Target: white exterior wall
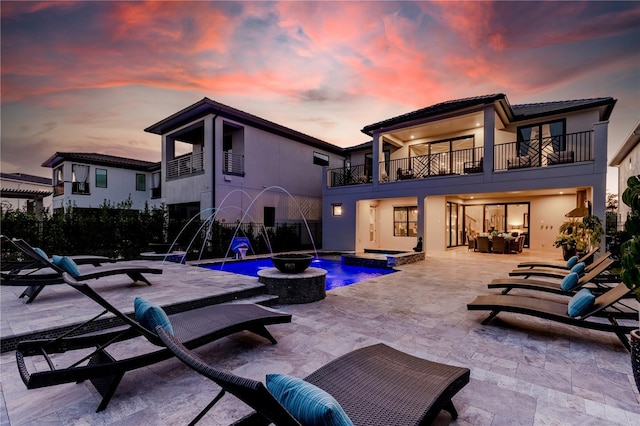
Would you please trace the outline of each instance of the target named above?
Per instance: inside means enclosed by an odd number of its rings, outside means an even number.
[[[4,179],[0,178],[0,187],[4,189],[12,189],[26,191],[52,191],[52,185],[41,184],[33,182],[23,181],[11,179]],[[19,199],[13,198],[0,198],[0,202],[4,206],[8,206],[12,209],[21,209],[26,208],[27,202],[32,200],[28,198]],[[43,203],[42,207],[45,209],[50,209],[52,205],[52,196],[43,197]]]
[[[621,201],[622,194],[627,187],[627,179],[632,176],[640,175],[640,144],[637,144],[631,151],[621,162],[618,167],[618,188],[620,201],[618,207],[619,216],[623,222],[626,221],[626,218],[630,211],[629,207]]]
[[[65,161],[63,165],[64,181],[64,194],[53,197],[52,205],[54,209],[66,207],[70,204],[78,208],[98,208],[107,202],[112,205],[120,204],[130,199],[132,203],[131,208],[135,210],[143,210],[146,202],[149,208],[160,205],[160,200],[151,200],[151,190],[152,180],[150,172],[126,169],[110,166],[84,164],[77,161]],[[72,194],[72,164],[77,164],[90,166],[88,180],[90,194]],[[107,170],[107,188],[99,188],[95,186],[96,169],[102,169]],[[145,191],[136,191],[136,174],[145,174],[146,178]],[[59,167],[54,167],[53,173]]]
[[[163,136],[163,200],[168,204],[199,202],[202,210],[211,207],[217,207],[216,219],[228,222],[263,222],[264,207],[275,207],[275,222],[305,219],[309,221],[321,221],[322,203],[322,186],[324,167],[313,163],[313,152],[329,155],[329,167],[342,167],[344,157],[259,129],[226,118],[210,115],[204,118],[205,128],[204,173],[176,178],[166,181],[167,139],[172,134],[193,125],[202,119],[190,123]],[[237,144],[243,148],[237,149],[235,139],[233,155],[244,154],[244,176],[223,173],[223,129],[225,123],[242,128],[243,141]]]

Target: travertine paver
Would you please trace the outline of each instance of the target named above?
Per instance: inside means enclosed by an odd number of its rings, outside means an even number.
[[[292,323],[268,327],[279,342],[276,346],[245,332],[216,342],[196,350],[206,361],[245,377],[263,380],[266,373],[281,372],[303,377],[328,361],[357,347],[380,342],[431,360],[469,367],[472,371],[471,381],[453,400],[459,412],[458,425],[609,425],[640,425],[640,402],[631,372],[629,355],[614,335],[585,330],[513,314],[502,314],[490,325],[480,325],[486,313],[467,311],[466,306],[477,294],[492,293],[485,286],[492,278],[505,277],[518,261],[547,259],[549,254],[526,252],[520,255],[507,255],[474,253],[463,248],[441,253],[428,253],[425,261],[402,266],[400,272],[331,291],[323,301],[302,305],[278,306],[282,310],[294,314]],[[95,414],[99,396],[88,384],[69,384],[28,391],[19,378],[13,352],[0,356],[1,380],[0,425],[58,424],[185,425],[213,398],[218,388],[173,359],[126,374],[107,410]],[[164,275],[152,277],[154,285],[149,287],[113,281],[95,288],[119,308],[131,311],[133,296],[141,295],[162,304],[206,296],[253,285],[257,279],[167,263]],[[94,303],[70,289],[60,286],[54,290],[46,289],[32,305],[25,305],[9,288],[1,287],[2,335],[41,327],[51,321],[59,324],[72,321],[98,311]],[[248,408],[231,396],[226,397],[201,421],[201,425],[226,425],[248,412]],[[117,350],[125,353],[134,349],[124,345]],[[445,424],[449,419],[444,415],[439,421]]]

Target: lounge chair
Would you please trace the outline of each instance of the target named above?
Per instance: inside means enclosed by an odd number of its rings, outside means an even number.
[[[542,276],[556,278],[564,278],[570,270],[574,268],[567,269],[536,267],[532,267],[530,268],[517,268],[508,273],[511,276],[522,276],[526,278],[533,276]],[[573,266],[580,265],[584,266],[583,272],[587,273],[596,268],[610,257],[611,253],[608,252],[596,259],[590,264],[585,266],[582,262],[578,262]]]
[[[13,250],[17,253],[20,253],[21,261],[14,262],[3,260],[3,264],[2,269],[17,274],[20,270],[37,269],[42,267],[39,261],[31,259],[29,252],[34,251],[49,261],[54,261],[45,252],[38,248],[32,246],[22,239],[12,239],[0,234],[0,240],[3,246],[3,251]],[[89,255],[68,255],[76,264],[81,265],[89,264],[95,266],[100,266],[105,263],[111,263],[117,260],[105,256]]]
[[[488,284],[488,288],[503,288],[502,294],[506,294],[513,289],[521,289],[541,291],[565,295],[572,295],[588,283],[593,283],[595,279],[614,263],[609,257],[587,273],[580,277],[570,290],[563,289],[563,281],[552,281],[523,278],[517,278],[495,279]],[[566,278],[569,272],[563,277]],[[606,286],[604,290],[609,289]],[[600,292],[603,291],[601,287]]]
[[[400,425],[405,426],[431,424],[441,410],[449,411],[453,420],[458,417],[451,398],[469,382],[470,369],[442,364],[415,357],[382,344],[375,344],[348,353],[330,362],[305,378],[301,389],[287,388],[287,392],[309,396],[306,392],[309,383],[321,389],[320,393],[326,400],[332,397],[355,425],[387,426]],[[233,425],[272,424],[282,426],[322,423],[303,422],[292,407],[281,401],[261,382],[240,377],[208,365],[159,325],[156,330],[160,339],[183,363],[223,388],[213,400],[189,425],[196,424],[228,391],[256,411],[237,422]]]
[[[0,273],[0,285],[15,286],[27,286],[19,297],[27,297],[27,303],[32,303],[40,293],[47,285],[64,284],[63,273],[69,271],[77,280],[82,281],[109,276],[126,274],[134,281],[140,281],[151,286],[151,282],[142,274],[162,274],[162,269],[139,265],[115,263],[95,267],[88,265],[77,266],[71,258],[61,256],[59,265],[42,256],[27,244],[23,244],[18,240],[13,240],[22,247],[22,252],[29,257],[30,261],[34,262],[34,268]]]
[[[541,262],[522,262],[517,265],[518,268],[526,268],[539,267],[554,268],[570,270],[572,266],[568,266],[566,262],[555,263]],[[583,256],[578,259],[576,263],[583,262],[588,263],[590,259],[594,257],[595,253],[600,249],[598,247],[594,247],[588,252]]]
[[[18,368],[23,381],[28,389],[33,389],[74,382],[90,381],[103,398],[96,411],[105,410],[125,373],[143,367],[165,360],[173,356],[171,352],[163,346],[155,331],[146,328],[130,316],[123,313],[105,300],[86,283],[80,283],[65,272],[64,277],[67,283],[103,307],[105,311],[86,322],[55,338],[39,340],[23,341],[17,345],[16,354]],[[291,315],[279,312],[254,304],[220,304],[204,306],[179,312],[169,312],[168,317],[177,339],[187,347],[192,349],[241,331],[249,331],[265,338],[275,345],[276,339],[266,330],[266,325],[291,322]],[[117,359],[106,350],[115,343],[142,336],[159,348]],[[51,369],[47,371],[29,372],[29,367],[35,364],[26,362],[26,357],[43,357]],[[110,321],[110,329],[95,331],[99,321]],[[115,317],[101,318],[109,312]],[[68,366],[60,367],[66,361]],[[66,358],[61,361],[57,357]]]
[[[631,330],[637,329],[637,312],[633,320],[636,324],[627,326],[618,324],[618,319],[628,319],[628,316],[615,309],[611,309],[612,306],[631,293],[625,284],[621,283],[596,298],[592,308],[585,313],[575,317],[569,316],[568,311],[569,301],[561,302],[542,299],[521,295],[508,295],[502,294],[477,296],[474,301],[467,305],[467,310],[474,310],[491,311],[489,315],[481,324],[487,324],[502,312],[509,312],[537,317],[584,328],[615,333],[628,351],[629,343],[627,336]],[[598,317],[601,321],[591,320]],[[602,321],[604,317],[609,323]]]

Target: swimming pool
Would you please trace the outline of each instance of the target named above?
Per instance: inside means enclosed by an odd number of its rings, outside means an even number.
[[[311,267],[320,268],[327,271],[326,282],[326,290],[345,286],[365,280],[392,273],[397,271],[390,269],[345,265],[338,259],[314,258],[311,263]],[[267,268],[273,268],[273,264],[269,258],[255,260],[234,262],[227,262],[223,264],[208,265],[204,267],[209,269],[235,273],[254,277],[258,277],[258,271]]]

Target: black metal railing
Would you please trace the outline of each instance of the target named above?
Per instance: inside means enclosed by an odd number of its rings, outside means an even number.
[[[456,175],[482,172],[483,158],[483,147],[477,147],[440,153],[391,160],[388,162],[380,162],[380,170],[389,170],[389,174],[385,172],[381,174],[381,182],[423,178],[435,176]]]
[[[89,195],[90,193],[89,183],[87,182],[72,182],[72,194]]]
[[[494,150],[494,171],[538,167],[543,167],[555,165],[588,161],[593,161],[593,130],[567,134],[495,145]]]
[[[594,160],[593,143],[593,130],[544,138],[500,144],[494,146],[494,171],[498,171],[525,168],[554,166]],[[484,147],[477,147],[427,155],[395,159],[379,163],[380,183],[404,180],[421,179],[435,176],[458,175],[466,175],[484,172]],[[334,187],[370,183],[373,171],[363,165],[329,169],[328,187]]]
[[[351,166],[331,169],[328,170],[328,183],[329,187],[345,186],[350,185],[363,184],[372,182],[371,168],[364,165],[359,165],[355,166]]]

